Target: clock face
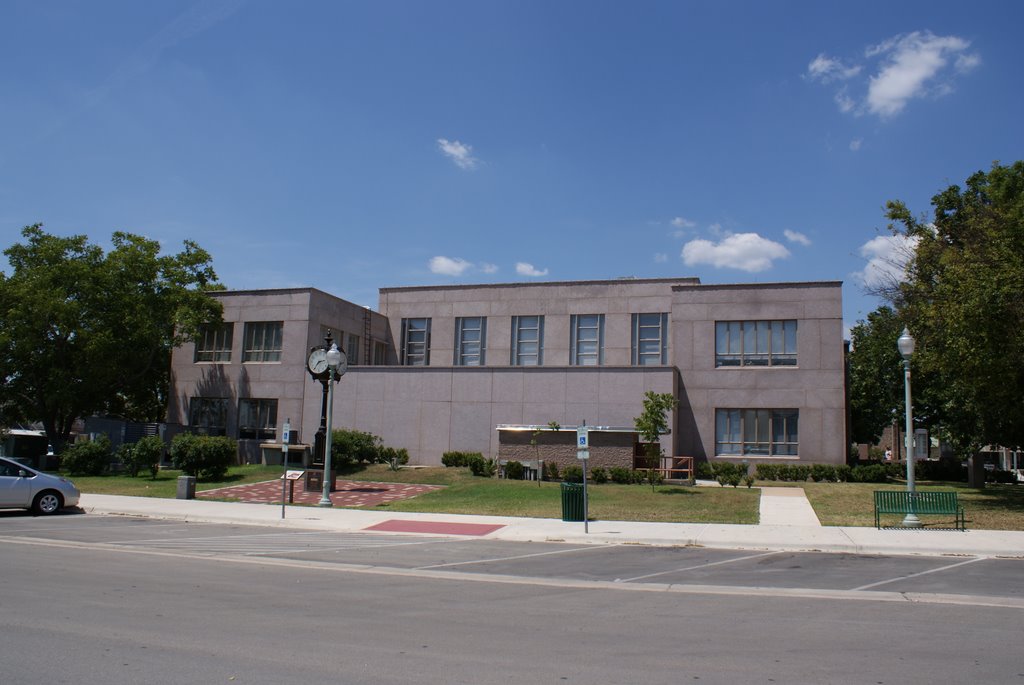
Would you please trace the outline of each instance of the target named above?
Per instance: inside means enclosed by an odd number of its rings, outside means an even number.
[[[311,351],[307,361],[307,366],[310,372],[316,375],[322,374],[326,372],[328,367],[327,356],[327,351],[319,348]]]

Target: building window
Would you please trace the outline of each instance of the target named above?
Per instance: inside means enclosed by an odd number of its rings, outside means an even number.
[[[257,322],[245,324],[245,335],[243,355],[243,362],[277,362],[281,361],[283,322]]]
[[[387,345],[384,343],[375,341],[373,344],[373,365],[387,365]]]
[[[402,320],[402,332],[401,365],[424,366],[429,365],[430,326],[431,318],[408,318]]]
[[[228,407],[228,398],[219,398],[194,397],[189,400],[189,427],[194,433],[213,436],[226,436],[226,422]]]
[[[603,364],[604,358],[604,314],[589,314],[587,315],[572,315],[570,321],[570,364],[582,366],[598,366]]]
[[[740,321],[716,322],[716,367],[749,366],[795,366],[797,362],[797,320],[774,320],[772,321]]]
[[[544,316],[514,316],[512,320],[511,365],[516,366],[539,366],[543,364],[543,334]]]
[[[668,317],[667,313],[640,313],[632,315],[631,327],[632,331],[631,362],[634,366],[657,365],[667,365],[667,331]]]
[[[239,405],[238,430],[238,438],[246,439],[273,440],[276,436],[277,408],[278,401],[274,399],[241,399]]]
[[[796,456],[798,452],[798,409],[717,409],[716,414],[716,442],[715,453],[719,456]]]
[[[360,357],[359,353],[360,337],[354,334],[348,334],[347,338],[346,355],[348,365],[356,365],[360,364]]]
[[[454,353],[454,366],[481,366],[485,363],[486,331],[486,317],[461,317],[456,319],[456,345]]]
[[[203,325],[200,329],[199,335],[195,343],[194,362],[231,362],[231,357],[233,334],[233,323],[224,323],[222,324],[211,324]]]

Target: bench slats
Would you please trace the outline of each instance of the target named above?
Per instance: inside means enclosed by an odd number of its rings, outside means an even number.
[[[899,514],[952,515],[956,517],[956,524],[959,529],[965,530],[964,509],[958,504],[958,494],[954,491],[918,491],[913,493],[895,490],[874,491],[875,519],[876,527],[880,528],[880,514]]]

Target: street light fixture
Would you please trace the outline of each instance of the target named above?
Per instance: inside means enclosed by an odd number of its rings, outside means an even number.
[[[328,396],[327,400],[328,406],[326,418],[326,437],[324,449],[325,458],[324,463],[323,490],[321,499],[317,505],[321,507],[329,507],[333,506],[330,496],[332,481],[331,475],[332,441],[332,419],[334,386],[339,369],[345,357],[333,342],[326,354],[326,358],[328,369]]]
[[[902,527],[913,528],[919,528],[923,525],[914,512],[914,504],[916,496],[915,481],[915,465],[913,453],[913,427],[912,418],[910,361],[915,349],[915,341],[906,326],[898,340],[898,349],[904,361],[905,391],[905,444],[907,489],[910,507],[910,511],[906,515],[902,523]]]

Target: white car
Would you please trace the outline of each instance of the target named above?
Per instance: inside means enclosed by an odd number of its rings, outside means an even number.
[[[38,514],[44,515],[53,514],[62,508],[76,506],[80,498],[80,492],[72,482],[64,478],[47,474],[6,458],[0,458],[0,508],[17,508],[30,509]]]

